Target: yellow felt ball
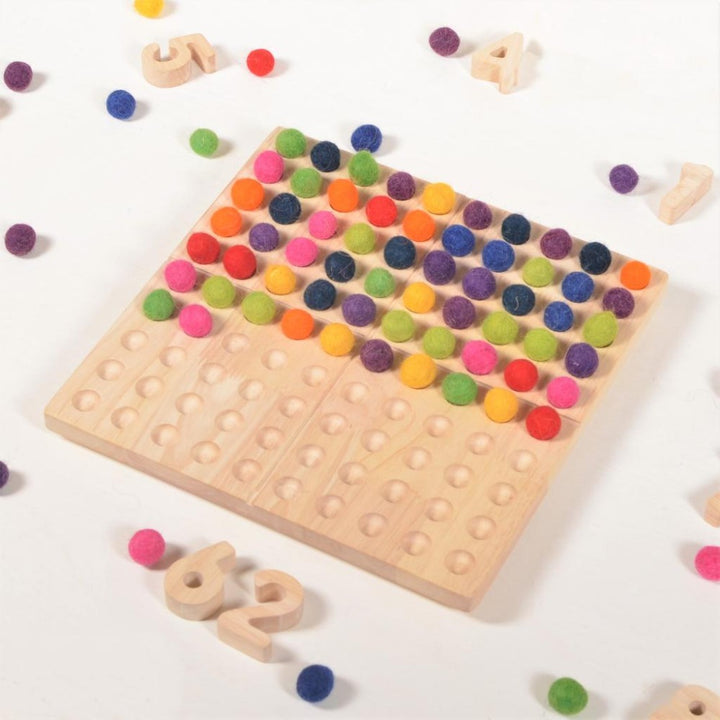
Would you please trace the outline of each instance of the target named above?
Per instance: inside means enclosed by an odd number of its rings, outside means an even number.
[[[341,356],[349,354],[353,349],[355,342],[355,338],[351,330],[347,325],[340,323],[332,323],[323,328],[320,334],[320,340],[321,346],[326,353],[333,356]]]
[[[410,284],[405,290],[402,297],[405,307],[410,311],[416,313],[426,313],[433,309],[435,302],[435,292],[429,285],[423,282],[416,282]]]
[[[400,379],[406,385],[412,388],[419,389],[427,387],[432,384],[437,375],[437,366],[431,357],[425,354],[416,354],[410,356],[403,361],[400,368]]]
[[[422,198],[423,205],[427,211],[433,214],[440,215],[449,213],[454,207],[456,198],[454,190],[450,185],[441,182],[428,184],[423,191]]]
[[[488,418],[494,422],[503,423],[510,421],[515,417],[518,411],[518,402],[516,396],[510,391],[504,388],[492,388],[487,393],[484,400],[484,408]]]
[[[264,279],[267,290],[271,293],[279,295],[286,295],[292,292],[296,286],[296,276],[290,268],[284,265],[269,265],[265,273]]]
[[[152,18],[157,18],[162,12],[164,5],[164,0],[135,0],[134,5],[136,11],[145,17]]]

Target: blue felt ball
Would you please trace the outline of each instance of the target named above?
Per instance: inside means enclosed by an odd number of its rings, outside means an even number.
[[[398,235],[391,238],[385,246],[384,251],[384,258],[387,265],[395,269],[405,269],[410,267],[414,264],[416,257],[416,250],[413,242],[406,237]]]
[[[299,219],[301,212],[301,203],[295,195],[288,193],[280,193],[271,200],[269,206],[269,212],[273,220],[278,224],[287,225],[294,223]]]
[[[324,279],[317,279],[309,284],[306,288],[304,292],[303,298],[306,305],[309,309],[323,311],[328,309],[333,306],[336,298],[336,290],[333,284]]]
[[[136,107],[136,101],[132,94],[124,90],[115,90],[109,94],[106,100],[106,107],[109,114],[114,118],[123,120],[128,119],[134,114]]]
[[[337,145],[329,141],[320,141],[311,149],[310,156],[311,160],[316,169],[322,172],[331,172],[336,170],[340,167],[341,158],[339,149]]]
[[[602,274],[609,268],[612,258],[610,250],[604,244],[597,242],[590,242],[581,249],[579,258],[581,267],[586,272],[595,275]]]
[[[325,261],[325,270],[328,277],[337,282],[347,282],[353,279],[356,269],[355,262],[349,253],[342,251],[337,251],[328,255]]]
[[[587,301],[592,295],[594,288],[594,282],[590,276],[582,272],[570,272],[563,280],[561,286],[562,293],[566,299],[576,303],[581,303]]]
[[[526,243],[529,239],[531,227],[529,221],[523,216],[519,214],[510,214],[502,222],[501,230],[503,238],[513,245],[518,245]]]
[[[535,295],[533,291],[525,285],[517,284],[508,286],[503,292],[502,297],[503,308],[509,313],[516,316],[523,316],[532,311],[535,305]]]
[[[322,665],[316,664],[305,667],[299,674],[297,679],[296,688],[298,695],[304,700],[312,703],[319,702],[328,697],[332,691],[334,686],[334,675],[331,669]]]
[[[353,132],[351,138],[351,142],[352,146],[356,152],[363,150],[367,150],[372,153],[376,152],[380,147],[383,138],[382,133],[377,126],[370,124],[364,124],[356,128]]]
[[[572,309],[565,303],[560,301],[551,302],[545,309],[544,314],[544,322],[547,328],[553,331],[562,332],[569,330],[572,326],[574,321],[574,315]]]
[[[509,269],[514,264],[515,258],[515,254],[511,245],[501,240],[492,240],[486,244],[482,251],[482,260],[485,267],[494,272],[503,272]]]
[[[475,238],[472,232],[466,227],[462,225],[456,224],[447,227],[442,235],[442,243],[444,248],[454,256],[459,257],[467,256],[474,250],[475,244]]]

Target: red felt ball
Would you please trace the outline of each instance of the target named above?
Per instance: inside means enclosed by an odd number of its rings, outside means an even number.
[[[246,63],[249,70],[256,76],[264,76],[270,73],[274,69],[275,61],[273,54],[269,51],[265,49],[255,49],[250,52],[246,59]]]
[[[532,437],[541,440],[549,440],[555,437],[559,433],[561,426],[561,419],[557,411],[548,406],[541,406],[535,408],[529,412],[526,418],[526,426],[529,433]]]
[[[387,227],[393,224],[397,218],[398,211],[394,202],[389,196],[381,195],[372,198],[368,201],[365,208],[367,219],[373,226],[380,227]]]
[[[238,279],[247,279],[255,274],[257,267],[257,262],[254,254],[248,247],[241,245],[234,245],[227,249],[223,256],[223,264],[228,274],[232,277]]]
[[[524,359],[517,359],[510,362],[506,367],[504,371],[504,375],[505,381],[509,388],[518,392],[526,392],[533,389],[537,383],[539,374],[537,368],[531,361]]]
[[[210,264],[216,262],[220,253],[220,245],[217,239],[208,233],[198,232],[192,234],[188,240],[187,245],[187,252],[191,259],[199,264]]]

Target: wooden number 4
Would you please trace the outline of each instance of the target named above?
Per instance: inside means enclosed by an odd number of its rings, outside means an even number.
[[[169,59],[161,59],[160,48],[156,42],[148,45],[142,50],[142,69],[145,79],[154,86],[167,88],[177,86],[186,82],[190,79],[193,59],[204,73],[213,73],[216,69],[216,57],[214,49],[202,34],[193,34],[175,38],[169,40]]]
[[[523,48],[523,36],[519,33],[514,33],[473,53],[471,71],[473,77],[497,83],[501,93],[508,93],[518,84],[518,74]]]

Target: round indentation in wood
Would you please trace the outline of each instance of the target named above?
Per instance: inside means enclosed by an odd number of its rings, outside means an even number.
[[[468,450],[474,454],[481,455],[487,454],[491,449],[494,442],[492,437],[486,433],[478,432],[479,433],[474,433],[468,436],[466,445],[467,445]]]
[[[475,516],[468,521],[467,528],[469,534],[476,539],[482,540],[487,538],[495,532],[496,526],[495,522],[490,518],[486,516]]]
[[[230,333],[223,339],[222,346],[225,351],[231,354],[235,354],[248,348],[250,344],[248,337],[243,334],[235,333]]]
[[[491,501],[497,505],[504,506],[512,502],[516,494],[515,488],[507,483],[502,482],[494,484],[489,490],[488,495]]]
[[[448,466],[445,470],[444,476],[447,483],[456,488],[463,488],[467,486],[472,478],[472,472],[470,468],[464,465],[458,464],[453,464]]]
[[[318,500],[316,505],[318,514],[328,519],[336,517],[343,508],[345,504],[341,498],[335,495],[325,495]]]
[[[256,460],[247,458],[236,462],[232,468],[232,473],[235,479],[241,482],[250,482],[256,480],[260,475],[262,471],[262,466]]]
[[[408,402],[401,398],[391,398],[385,403],[384,408],[385,415],[390,419],[398,421],[407,417],[411,411],[412,408]]]
[[[158,394],[163,390],[164,384],[160,378],[155,376],[146,376],[137,381],[135,388],[137,394],[144,398],[150,398]]]
[[[447,417],[439,415],[435,415],[428,417],[425,423],[425,429],[428,434],[433,437],[442,437],[446,435],[452,427],[452,423]]]
[[[325,380],[328,373],[326,369],[320,366],[309,366],[303,369],[302,376],[303,382],[309,386],[316,387],[322,384]]]
[[[388,434],[381,430],[375,429],[364,432],[361,438],[361,442],[364,448],[370,452],[378,452],[386,445],[389,439]]]
[[[376,537],[387,527],[387,519],[382,515],[378,513],[367,513],[359,519],[358,523],[360,531],[365,535],[369,537]]]
[[[114,426],[119,429],[123,429],[129,426],[137,419],[139,415],[138,411],[128,406],[115,409],[111,415],[111,421]]]
[[[472,554],[464,550],[453,550],[445,558],[445,566],[450,572],[457,575],[461,575],[465,574],[471,570],[475,563],[475,559]]]
[[[176,346],[169,346],[160,353],[160,359],[163,365],[167,367],[173,367],[178,365],[186,360],[187,353],[183,348]]]
[[[321,464],[325,456],[325,452],[321,446],[309,444],[302,447],[298,450],[297,455],[298,460],[303,467],[311,468],[316,467]]]
[[[206,363],[199,369],[199,376],[203,382],[212,385],[219,383],[226,377],[227,371],[223,366],[217,363]]]
[[[125,366],[119,361],[113,359],[109,359],[100,364],[97,369],[97,375],[102,379],[108,381],[113,381],[119,378],[125,368]]]
[[[347,419],[342,415],[338,413],[331,413],[323,416],[320,421],[321,430],[326,434],[331,435],[337,435],[346,430],[348,423]]]
[[[436,522],[442,522],[448,520],[452,515],[453,511],[453,507],[451,503],[443,498],[436,498],[438,497],[428,500],[425,511],[425,516],[429,519]]]
[[[288,356],[283,350],[273,349],[265,353],[262,358],[263,365],[271,370],[276,370],[282,368],[287,364]]]
[[[242,426],[244,422],[244,418],[239,412],[232,410],[227,410],[218,414],[215,420],[215,423],[218,429],[224,432],[230,432]]]
[[[302,483],[294,477],[284,477],[275,483],[274,489],[277,496],[284,500],[293,500],[302,492]]]
[[[187,393],[179,396],[176,400],[175,405],[177,410],[182,414],[187,415],[198,412],[203,408],[204,402],[203,398],[199,395],[194,393]]]
[[[384,484],[380,492],[382,496],[387,502],[396,503],[402,501],[407,497],[410,489],[409,485],[404,481],[397,479],[393,479]]]
[[[175,426],[168,424],[162,424],[155,427],[151,432],[151,440],[157,445],[161,447],[167,447],[177,442],[180,435],[178,430]]]
[[[136,351],[143,347],[148,342],[148,336],[145,332],[137,330],[131,331],[124,334],[121,339],[121,343],[128,351]]]
[[[410,555],[417,556],[422,554],[428,551],[432,543],[430,537],[425,533],[418,531],[413,531],[406,534],[401,541],[401,545],[404,551]]]
[[[203,441],[194,445],[191,451],[192,456],[197,463],[204,464],[210,464],[217,460],[221,452],[220,447],[215,443],[211,441]]]
[[[356,485],[363,482],[367,474],[367,469],[361,463],[353,462],[342,464],[338,471],[338,476],[346,485]]]
[[[414,470],[419,470],[427,466],[431,460],[431,454],[423,448],[415,447],[409,449],[405,456],[404,461],[407,467]]]
[[[298,397],[290,396],[292,397],[286,397],[281,400],[279,407],[280,411],[285,417],[290,418],[294,417],[300,413],[305,409],[306,405],[305,401]]]
[[[536,457],[532,452],[525,450],[517,450],[510,455],[509,460],[511,467],[518,472],[526,472],[531,468],[532,468],[536,461]]]
[[[263,427],[258,432],[256,436],[256,441],[259,446],[267,450],[273,449],[279,446],[283,440],[284,437],[282,431],[274,427]]]
[[[358,404],[365,402],[367,400],[369,393],[369,387],[363,383],[356,382],[346,384],[343,390],[343,396],[349,403]]]
[[[264,390],[264,386],[262,382],[256,379],[247,380],[241,384],[239,391],[242,397],[243,397],[247,400],[257,400],[262,394]]]
[[[74,394],[72,398],[72,404],[75,409],[82,412],[87,412],[92,410],[96,407],[100,400],[100,395],[93,390],[85,389]]]

